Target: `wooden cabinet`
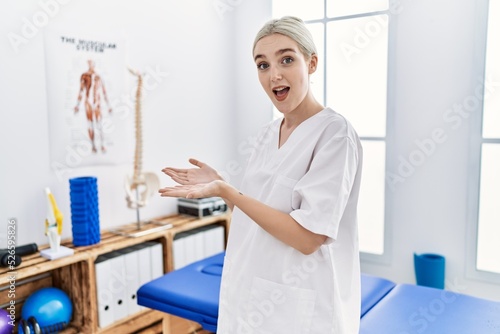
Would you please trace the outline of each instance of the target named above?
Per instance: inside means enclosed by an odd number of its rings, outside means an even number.
[[[181,215],[175,215],[157,218],[153,222],[144,226],[143,230],[153,229],[162,224],[172,224],[171,228],[132,238],[115,234],[109,231],[101,233],[101,242],[92,246],[74,247],[70,241],[61,243],[65,246],[73,248],[76,253],[71,256],[51,261],[41,257],[39,253],[23,257],[23,263],[13,271],[6,268],[0,268],[0,305],[5,308],[11,301],[15,300],[17,323],[20,317],[23,301],[33,292],[43,287],[53,286],[61,289],[68,294],[73,303],[73,316],[69,327],[61,333],[161,333],[162,323],[166,315],[158,311],[146,309],[116,322],[104,328],[99,328],[95,270],[95,260],[100,255],[149,241],[159,242],[163,245],[164,269],[165,274],[173,269],[173,256],[172,247],[175,234],[211,224],[218,224],[224,226],[227,239],[230,218],[229,214],[211,216],[200,219],[193,217]],[[172,316],[168,316],[167,320],[175,333],[183,334],[191,333],[201,328],[198,324]],[[8,297],[12,281],[15,281],[15,298]],[[123,227],[133,229],[135,225],[131,224]],[[43,245],[40,249],[47,247]]]

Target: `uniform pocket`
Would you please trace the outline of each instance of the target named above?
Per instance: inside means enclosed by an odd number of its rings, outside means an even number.
[[[310,333],[316,298],[316,291],[307,289],[293,287],[277,283],[256,277],[253,280],[249,298],[245,311],[246,317],[245,321],[251,333],[262,334],[274,334],[278,333],[297,334],[305,334]]]
[[[295,186],[298,181],[282,175],[277,175],[273,186],[269,195],[269,199],[268,204],[274,208],[284,212],[292,212],[292,200],[293,190]]]
[[[276,179],[275,180],[275,184],[280,185],[293,189],[293,188],[297,182],[297,180],[293,179],[283,175],[277,175]]]

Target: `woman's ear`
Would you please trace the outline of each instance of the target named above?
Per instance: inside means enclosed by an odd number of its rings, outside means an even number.
[[[317,68],[318,58],[316,54],[312,54],[310,57],[309,62],[309,74],[313,74],[316,70]]]

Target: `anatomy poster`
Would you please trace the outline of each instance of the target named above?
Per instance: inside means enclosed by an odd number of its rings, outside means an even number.
[[[51,166],[57,170],[93,165],[104,165],[124,163],[130,161],[133,144],[133,97],[126,94],[127,86],[126,44],[124,39],[107,35],[97,36],[89,36],[66,32],[46,31],[44,41],[46,64],[47,99],[48,104]]]

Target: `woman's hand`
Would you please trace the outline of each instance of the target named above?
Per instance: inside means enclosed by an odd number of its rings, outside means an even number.
[[[195,159],[189,159],[189,162],[198,168],[181,169],[169,167],[164,168],[162,171],[169,176],[176,182],[182,185],[197,185],[206,184],[216,180],[224,180],[215,169],[204,163]]]
[[[222,187],[226,184],[224,181],[216,180],[211,182],[202,184],[192,184],[181,185],[173,187],[166,187],[158,190],[162,197],[173,197],[194,198],[221,197]]]

